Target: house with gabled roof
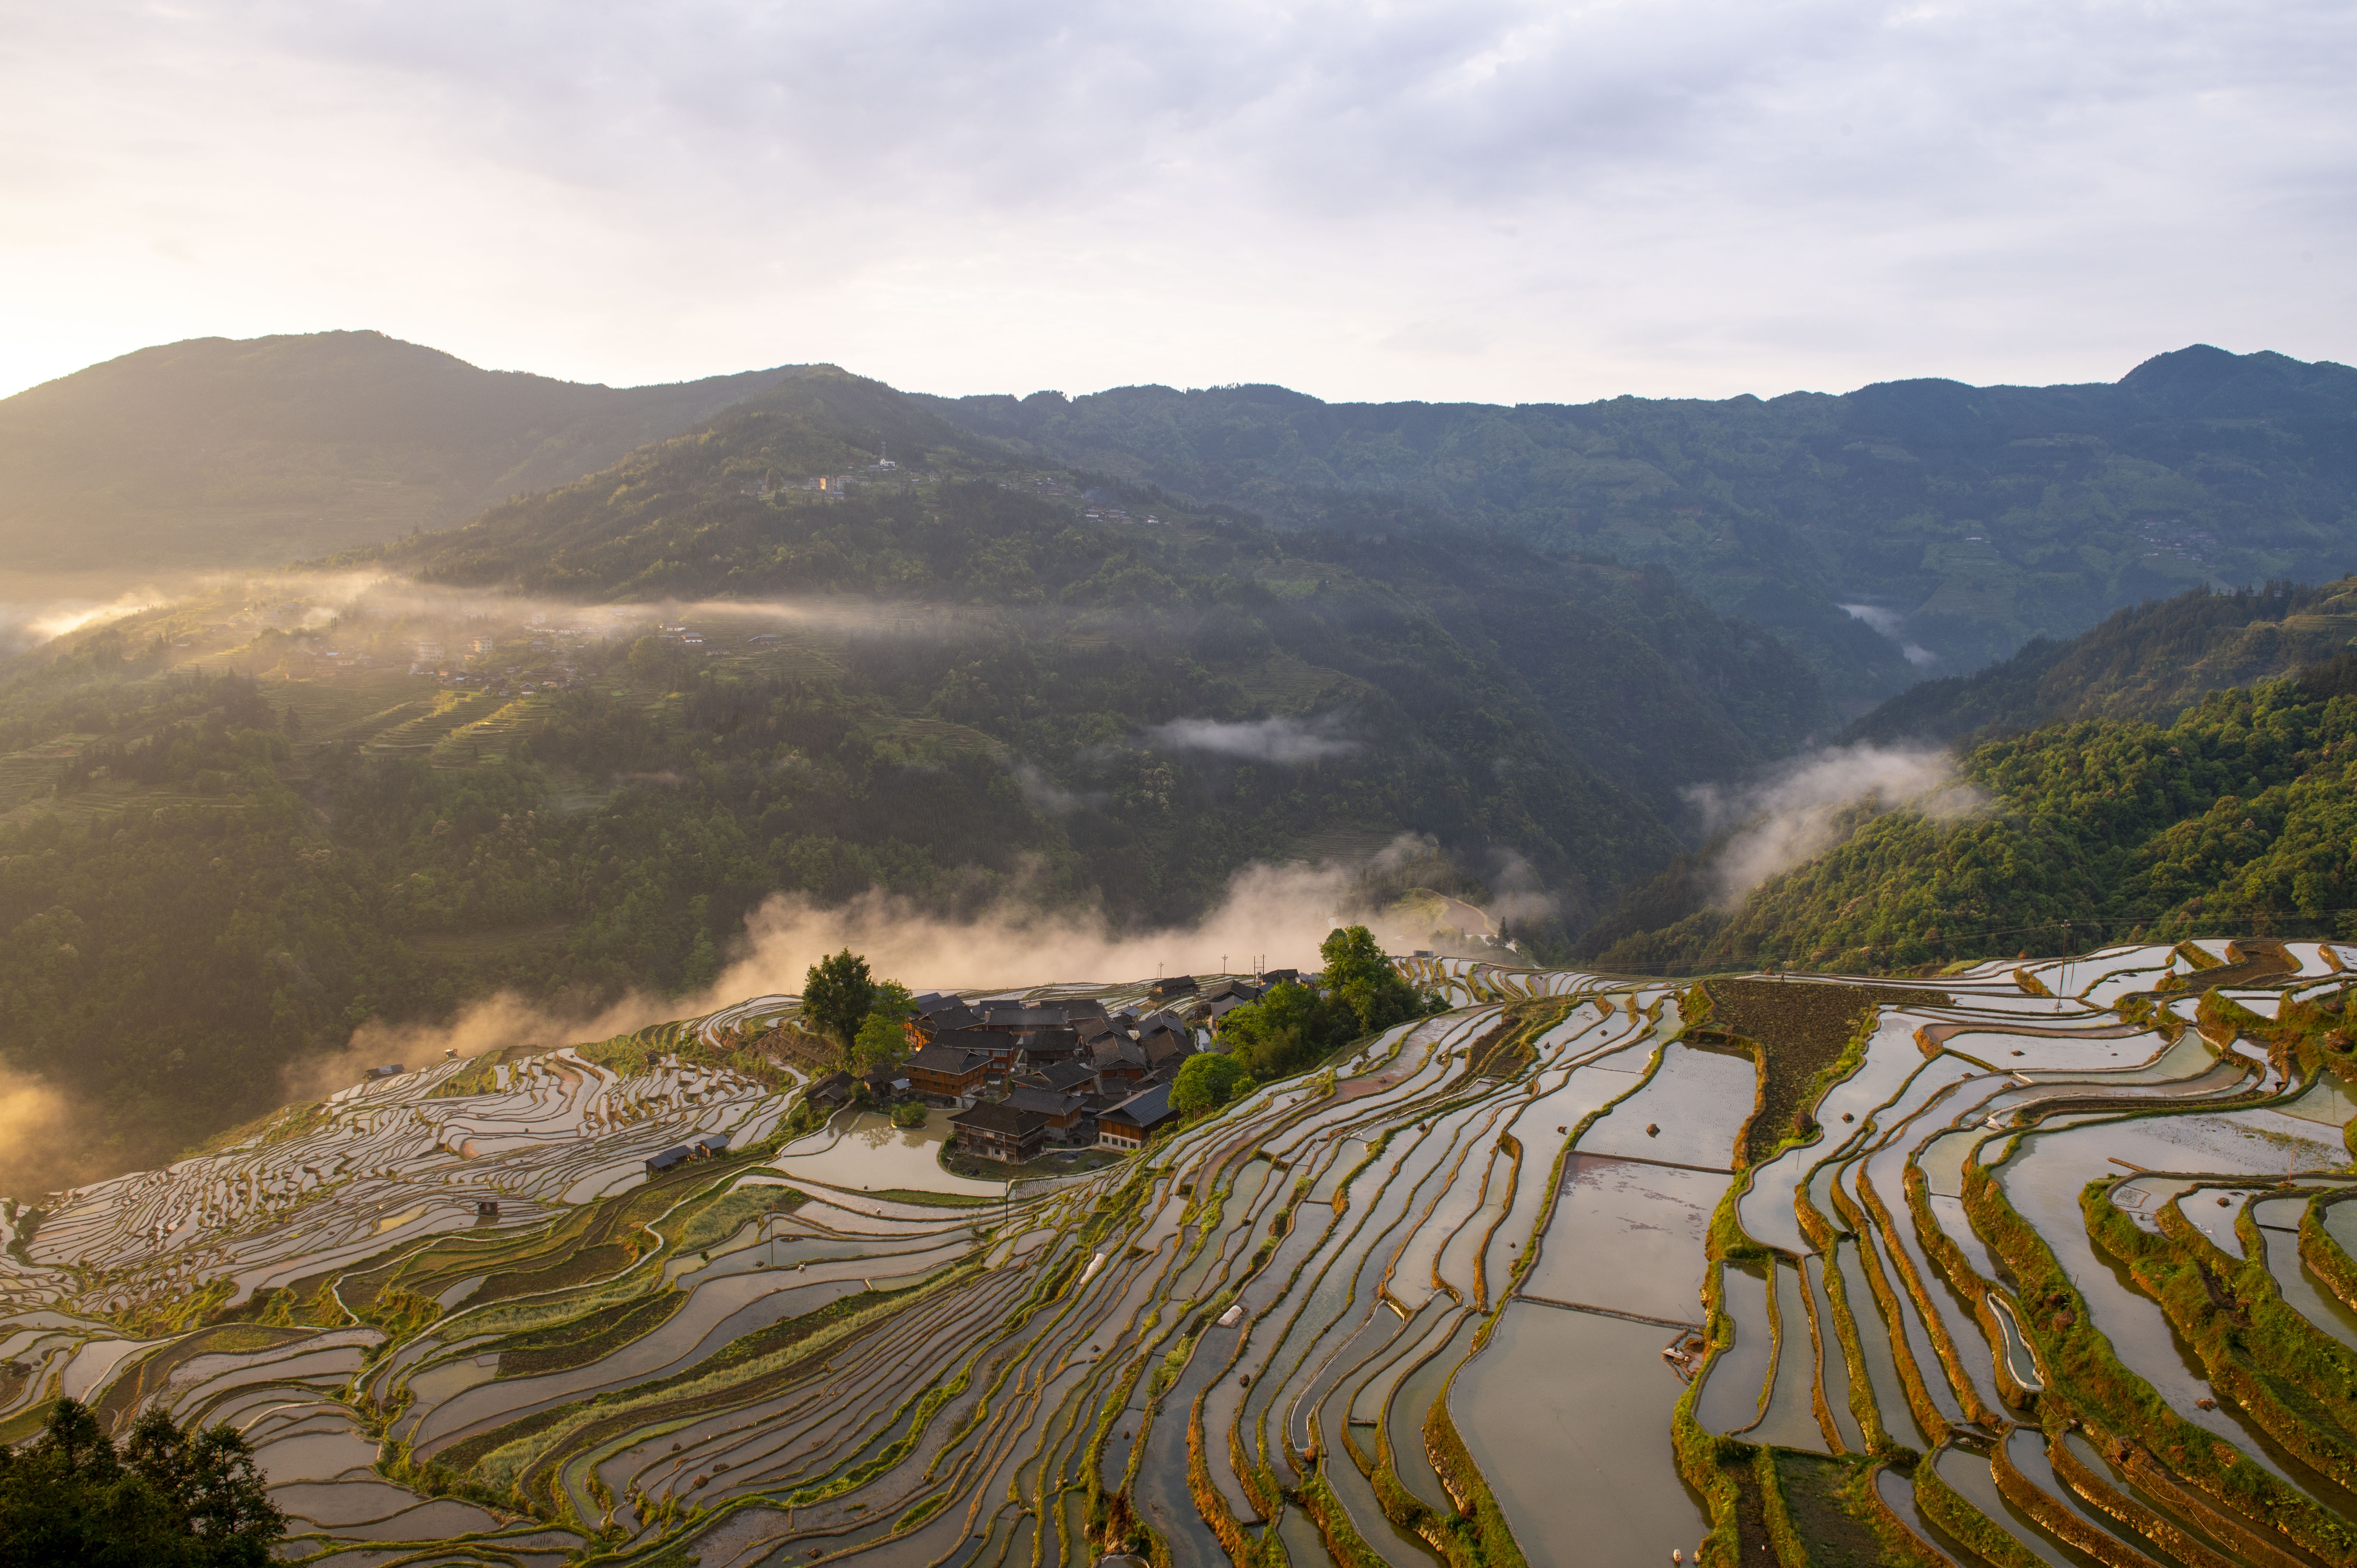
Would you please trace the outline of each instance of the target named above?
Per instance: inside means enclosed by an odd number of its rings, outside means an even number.
[[[1033,1088],[1058,1093],[1089,1093],[1095,1089],[1098,1074],[1094,1062],[1085,1058],[1039,1065],[1028,1069],[1012,1080],[1012,1087]]]
[[[1044,1119],[1047,1140],[1060,1144],[1078,1141],[1078,1129],[1088,1122],[1086,1096],[1078,1092],[1058,1091],[1017,1084],[1009,1089],[1002,1103],[1016,1110],[1036,1114]]]
[[[1173,1125],[1180,1119],[1170,1102],[1171,1084],[1167,1082],[1153,1084],[1100,1113],[1096,1119],[1099,1145],[1125,1150],[1142,1149],[1157,1132]]]
[[[1196,1043],[1191,1032],[1160,1015],[1156,1015],[1141,1025],[1136,1042],[1150,1070],[1171,1065],[1196,1050]]]
[[[1047,1120],[1036,1112],[996,1102],[983,1102],[953,1114],[950,1119],[953,1142],[960,1150],[982,1158],[1013,1164],[1037,1157],[1047,1138]]]
[[[931,1101],[969,1105],[984,1085],[993,1061],[987,1053],[965,1050],[936,1044],[927,1046],[910,1056],[904,1067],[915,1092]]]

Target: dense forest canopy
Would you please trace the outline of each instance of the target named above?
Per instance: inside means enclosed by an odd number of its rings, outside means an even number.
[[[2071,636],[2115,608],[2198,584],[2333,578],[2357,565],[2357,370],[2196,346],[2149,360],[2113,384],[1980,388],[1936,379],[1880,383],[1851,392],[1704,401],[1620,398],[1580,405],[1331,404],[1274,386],[1129,387],[1071,399],[1056,392],[926,401],[960,425],[1033,454],[1256,511],[1287,526],[1339,526],[1394,536],[1439,523],[1491,522],[1548,550],[1664,564],[1715,608],[1770,627],[1805,655],[1852,714],[1912,682],[1920,671],[1965,673],[2037,637]]]
[[[2331,660],[2357,636],[2357,578],[2317,585],[2271,582],[2258,588],[2215,592],[2201,588],[2123,609],[2076,639],[2037,639],[2018,652],[1975,673],[1925,682],[1881,705],[1849,728],[1848,738],[1869,742],[1986,737],[2080,717],[2169,719],[2206,692],[2256,682]]]

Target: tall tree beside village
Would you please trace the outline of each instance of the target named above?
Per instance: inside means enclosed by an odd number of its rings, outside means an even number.
[[[856,1043],[862,1025],[876,1003],[877,987],[866,959],[846,949],[811,966],[806,972],[802,1013],[811,1026],[841,1047],[846,1070],[856,1065]]]
[[[873,999],[854,1039],[852,1056],[861,1070],[876,1070],[894,1067],[907,1056],[909,1043],[903,1022],[916,1010],[910,991],[899,982],[887,980],[876,983]]]
[[[1307,985],[1287,983],[1274,986],[1260,999],[1230,1011],[1221,1022],[1221,1036],[1230,1056],[1255,1078],[1265,1081],[1301,1071],[1352,1038],[1358,1031],[1354,1016],[1346,1006]]]
[[[1414,987],[1387,958],[1367,927],[1355,925],[1332,931],[1321,945],[1320,955],[1326,965],[1321,980],[1329,997],[1349,1009],[1355,1018],[1361,1034],[1373,1034],[1391,1026],[1439,1010],[1437,1000]]]

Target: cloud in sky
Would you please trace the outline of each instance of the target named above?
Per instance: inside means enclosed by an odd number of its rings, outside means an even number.
[[[2204,7],[2104,0],[1935,4],[1455,0],[1386,5],[896,0],[858,6],[633,0],[606,5],[96,0],[0,16],[12,91],[0,98],[0,281],[12,303],[0,391],[157,340],[366,325],[500,367],[626,383],[825,358],[912,388],[944,392],[1273,380],[1327,396],[1569,400],[1612,394],[1840,389],[1894,374],[2025,381],[2104,379],[2187,341],[2357,359],[2357,288],[2338,265],[2357,220],[2357,12],[2330,0]]]

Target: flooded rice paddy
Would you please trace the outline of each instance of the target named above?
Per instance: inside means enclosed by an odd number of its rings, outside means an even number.
[[[758,1043],[794,999],[770,996],[619,1042],[440,1065],[352,1089],[178,1165],[0,1209],[0,1437],[22,1439],[58,1396],[82,1398],[119,1431],[151,1405],[245,1431],[291,1523],[287,1555],[316,1563],[978,1564],[1036,1568],[1133,1552],[1160,1564],[1596,1564],[1849,1563],[2357,1565],[2357,1197],[2349,1202],[2339,948],[2299,943],[2130,948],[1893,983],[1828,1008],[1837,979],[1743,980],[1746,1016],[1801,1020],[1769,1045],[1714,1028],[1700,990],[1450,961],[1415,961],[1455,1010],[1396,1029],[1109,1167],[1013,1184],[953,1177],[938,1162],[946,1118],[905,1132],[867,1114],[788,1134],[801,1072]],[[649,1173],[650,1155],[716,1133],[731,1152]],[[2233,985],[2205,1000],[2200,973],[2231,964]]]

